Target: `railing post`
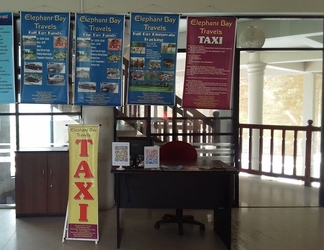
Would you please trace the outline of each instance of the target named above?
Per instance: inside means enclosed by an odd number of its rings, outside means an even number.
[[[307,120],[308,124],[306,127],[306,137],[305,156],[305,178],[304,185],[307,186],[311,186],[311,179],[310,175],[311,171],[311,157],[312,139],[312,127],[313,121],[311,120]]]

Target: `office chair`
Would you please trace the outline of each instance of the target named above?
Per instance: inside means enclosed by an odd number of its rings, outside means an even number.
[[[197,161],[197,152],[194,146],[186,142],[182,141],[172,141],[168,142],[160,147],[160,160],[162,164],[168,163],[178,164],[182,164]],[[200,230],[204,231],[206,226],[202,223],[194,220],[194,216],[190,215],[183,215],[183,210],[178,208],[177,207],[175,215],[171,214],[165,214],[160,221],[155,222],[155,228],[160,228],[160,224],[167,223],[178,223],[178,234],[181,235],[183,234],[183,223],[199,225],[200,226]]]

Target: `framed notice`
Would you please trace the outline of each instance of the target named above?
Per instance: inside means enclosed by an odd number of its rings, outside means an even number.
[[[157,146],[145,146],[144,149],[144,168],[156,168],[160,167],[159,154],[159,149],[161,149]]]
[[[121,169],[122,167],[123,166],[129,166],[130,164],[130,143],[128,142],[112,142],[112,165],[116,166],[120,166]]]

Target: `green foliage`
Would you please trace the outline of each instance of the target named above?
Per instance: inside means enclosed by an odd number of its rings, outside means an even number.
[[[303,75],[280,75],[278,76],[266,76],[264,79],[263,104],[263,124],[274,125],[295,125],[299,126],[303,125],[303,106],[304,98],[303,93],[304,83],[304,79]],[[239,103],[240,115],[239,119],[240,123],[248,123],[248,79],[244,78],[240,80],[240,92]],[[316,101],[320,103],[321,99],[319,96],[321,92],[321,87],[318,85],[316,92]],[[319,110],[316,110],[315,114],[319,114]],[[320,107],[317,103],[315,107]]]
[[[271,76],[265,77],[264,86],[263,118],[264,124],[281,125],[295,125],[299,126],[303,125],[303,119],[302,115],[303,109],[303,93],[304,77],[301,75],[287,75],[283,76]]]

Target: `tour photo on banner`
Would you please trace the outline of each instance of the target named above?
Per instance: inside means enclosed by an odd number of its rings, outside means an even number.
[[[174,105],[175,101],[176,61],[177,56],[179,21],[179,14],[157,14],[131,13],[130,52],[129,82],[127,100],[127,104],[150,105]]]
[[[21,22],[21,103],[54,104],[68,104],[69,84],[69,45],[70,23],[70,13],[30,12],[21,12],[20,18]]]
[[[125,19],[124,15],[110,15],[88,14],[76,14],[76,52],[74,98],[74,105],[80,105],[103,106],[121,106],[123,89],[122,90],[123,68],[123,42]]]
[[[15,86],[14,63],[14,59],[13,24],[13,13],[0,13],[0,42],[1,46],[0,69],[0,103],[15,103]]]
[[[98,204],[98,151],[99,129],[99,125],[69,125],[68,129],[69,133],[69,194],[67,215],[67,225],[64,226],[67,231],[67,239],[73,240],[99,241]]]
[[[186,62],[183,95],[182,108],[215,109],[226,110],[231,108],[231,102],[232,80],[235,47],[236,25],[236,18],[209,17],[187,17],[187,33]]]

